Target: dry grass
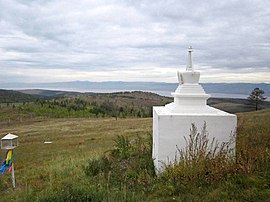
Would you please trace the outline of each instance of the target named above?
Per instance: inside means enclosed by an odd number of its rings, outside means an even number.
[[[245,173],[249,174],[249,173],[270,171],[270,123],[270,110],[260,110],[262,111],[244,113],[242,114],[238,114],[238,125],[237,148],[237,154],[240,166],[241,164],[241,168]]]
[[[21,123],[17,124],[6,124],[1,126],[0,133],[3,135],[9,132],[13,133],[19,136],[20,145],[15,150],[15,167],[16,183],[17,189],[13,192],[11,189],[10,174],[6,173],[1,178],[1,185],[0,186],[2,193],[7,191],[13,194],[3,196],[0,200],[18,199],[19,193],[31,190],[41,190],[56,183],[59,183],[69,177],[76,179],[84,174],[82,170],[87,160],[102,154],[108,149],[112,148],[114,139],[119,135],[128,136],[142,135],[151,131],[151,119],[120,119],[116,121],[115,119],[88,119],[79,118],[75,119],[54,119]],[[52,144],[44,144],[44,141],[52,141]],[[1,150],[1,156],[4,156],[4,152]]]
[[[270,157],[269,153],[270,147],[270,110],[262,110],[262,111],[238,114],[239,129],[236,141],[237,147],[237,164],[232,165],[230,160],[221,154],[218,158],[208,158],[211,154],[201,152],[206,151],[212,140],[208,141],[208,146],[202,143],[208,139],[204,136],[201,142],[196,140],[197,136],[190,136],[187,141],[194,139],[193,143],[200,143],[189,148],[190,156],[198,164],[192,164],[193,170],[188,167],[181,167],[169,176],[154,178],[148,175],[141,175],[132,171],[130,177],[136,177],[138,184],[125,178],[126,182],[135,187],[132,191],[124,183],[119,185],[121,189],[118,193],[112,185],[118,181],[112,181],[113,177],[121,177],[121,165],[130,165],[130,172],[135,165],[137,155],[124,159],[126,153],[119,150],[123,159],[119,165],[116,157],[114,165],[119,171],[118,175],[111,172],[103,182],[99,177],[85,178],[84,169],[90,159],[95,159],[99,156],[103,156],[104,152],[111,149],[117,136],[122,136],[132,138],[138,135],[143,136],[152,131],[152,119],[110,119],[92,119],[80,118],[39,120],[8,124],[2,123],[0,131],[2,135],[9,132],[19,135],[20,144],[15,151],[15,171],[17,188],[12,192],[10,174],[4,174],[0,179],[0,185],[1,201],[17,200],[26,201],[41,200],[45,195],[52,199],[59,194],[66,193],[73,197],[83,194],[90,194],[89,189],[102,198],[111,194],[122,199],[133,198],[144,195],[148,200],[161,201],[171,201],[175,199],[181,201],[218,201],[222,200],[229,201],[264,201],[270,197]],[[44,141],[52,141],[52,144],[44,144]],[[209,173],[209,169],[217,172]],[[124,193],[131,194],[126,196],[121,195]],[[201,155],[206,158],[196,158]],[[2,150],[1,156],[5,155]],[[127,147],[119,147],[124,149]],[[207,161],[199,161],[203,159]]]

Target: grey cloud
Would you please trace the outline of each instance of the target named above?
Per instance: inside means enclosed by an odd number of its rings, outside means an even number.
[[[269,45],[270,35],[269,31],[270,4],[268,0],[254,1],[220,1],[156,0],[89,1],[42,1],[10,0],[4,2],[0,0],[0,69],[12,67],[21,68],[63,68],[94,71],[101,70],[107,71],[122,68],[128,69],[135,66],[153,66],[165,68],[178,67],[186,64],[187,47],[192,44],[195,49],[194,59],[197,64],[210,66],[222,69],[243,69],[249,67],[266,68],[266,72],[270,70]]]

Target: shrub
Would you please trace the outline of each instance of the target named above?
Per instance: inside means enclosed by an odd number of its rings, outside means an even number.
[[[124,195],[129,195],[135,197],[140,197],[151,190],[155,176],[153,162],[151,156],[151,147],[150,140],[146,141],[140,137],[137,137],[135,140],[131,141],[126,137],[122,136],[118,136],[115,141],[115,145],[114,149],[107,152],[107,155],[97,160],[96,159],[89,161],[87,166],[85,168],[85,172],[86,176],[92,177],[96,177],[101,182],[101,186],[109,187],[110,191],[112,190],[120,192]],[[141,196],[133,196],[133,192],[139,192]]]

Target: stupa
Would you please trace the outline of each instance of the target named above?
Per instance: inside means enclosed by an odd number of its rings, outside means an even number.
[[[225,112],[214,108],[207,105],[207,100],[211,95],[206,94],[203,88],[199,83],[200,76],[200,72],[194,70],[192,56],[193,49],[189,46],[188,53],[189,61],[185,72],[177,72],[179,84],[176,90],[171,94],[174,98],[174,102],[171,103],[164,106],[159,106],[153,107],[153,148],[152,157],[154,161],[155,168],[157,172],[161,172],[166,164],[172,163],[175,159],[180,149],[184,149],[186,147],[186,143],[184,137],[188,137],[192,124],[195,124],[199,132],[205,122],[210,141],[213,137],[220,143],[229,141],[236,130],[237,119],[236,115]]]

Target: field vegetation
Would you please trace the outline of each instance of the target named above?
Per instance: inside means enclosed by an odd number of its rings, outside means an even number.
[[[156,176],[151,158],[152,146],[152,118],[129,114],[120,118],[108,113],[95,115],[92,111],[95,105],[102,106],[104,99],[95,94],[95,100],[87,96],[70,95],[65,97],[9,104],[7,107],[4,102],[0,109],[0,133],[3,135],[10,132],[18,135],[20,144],[15,150],[15,165],[16,189],[12,190],[10,173],[6,173],[0,177],[0,201],[269,201],[270,195],[270,109],[253,112],[238,113],[238,127],[236,139],[236,156],[232,156],[230,147],[212,144],[207,135],[207,122],[204,130],[191,125],[191,134],[186,134],[187,144],[187,150],[180,151],[180,162],[167,166],[164,173]],[[122,98],[112,99],[120,96],[113,94],[109,101],[123,107],[132,107],[140,110],[141,104],[146,103],[150,106],[158,102],[162,105],[167,102],[166,97],[161,103],[158,97],[149,99],[146,95],[138,92],[135,99],[128,93],[121,93]],[[134,105],[130,105],[130,100],[135,100]],[[43,142],[53,142],[47,145]],[[55,115],[59,109],[59,116]],[[3,150],[0,156],[4,156]],[[69,105],[71,109],[68,113]],[[44,110],[43,114],[39,110]]]
[[[152,118],[128,118],[124,119],[104,118],[100,119],[92,118],[65,118],[30,121],[6,124],[1,125],[1,134],[12,132],[20,136],[20,144],[15,151],[15,159],[16,189],[12,191],[10,174],[6,173],[0,178],[1,201],[13,200],[22,201],[171,201],[175,200],[192,201],[267,201],[270,196],[270,129],[269,125],[270,117],[270,110],[238,114],[238,132],[236,141],[237,147],[236,158],[229,158],[228,152],[225,147],[216,151],[216,155],[209,155],[204,148],[196,148],[201,152],[190,155],[183,155],[182,162],[174,166],[168,166],[163,174],[156,177],[151,159],[151,138]],[[194,127],[192,131],[200,138],[207,139],[204,133]],[[185,136],[191,141],[192,133]],[[51,141],[53,144],[44,144],[44,141]],[[2,150],[1,156],[5,155]]]
[[[95,118],[114,117],[115,119],[132,117],[143,118],[152,116],[152,106],[162,106],[173,101],[173,98],[161,96],[151,93],[137,91],[131,92],[105,93],[85,93],[65,92],[37,90],[32,90],[27,93],[39,93],[34,95],[36,96],[20,93],[22,92],[0,90],[0,122],[2,123],[21,122],[26,120],[37,119],[43,120],[50,118]],[[209,105],[222,110],[232,113],[251,111],[255,111],[255,107],[248,102],[248,100],[240,99],[211,98],[207,101]],[[270,102],[264,102],[260,105],[261,109],[270,108]]]
[[[25,119],[33,119],[40,118],[38,119],[57,118],[63,118],[67,117],[71,118],[94,117],[98,118],[111,117],[117,118],[136,117],[140,118],[152,116],[152,106],[163,105],[172,101],[171,98],[161,96],[152,93],[138,92],[125,92],[101,94],[80,94],[80,93],[61,95],[62,96],[37,97],[28,101],[25,101],[29,95],[22,99],[22,102],[4,102],[0,104],[0,121],[7,122],[20,122]],[[10,97],[3,94],[2,100],[6,100]]]

